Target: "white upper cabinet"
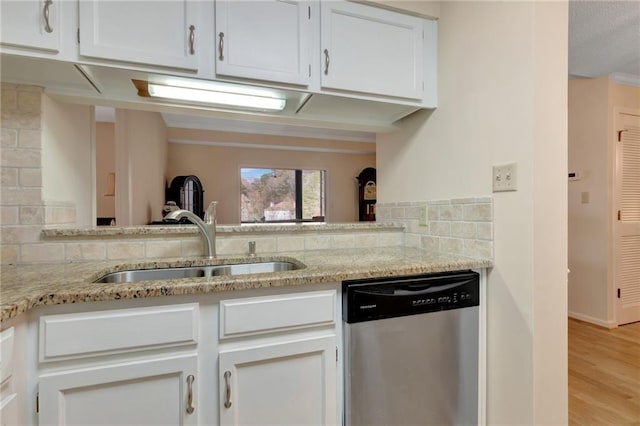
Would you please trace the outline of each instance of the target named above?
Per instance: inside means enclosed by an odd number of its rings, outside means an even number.
[[[33,0],[7,1],[3,0],[1,6],[1,25],[0,40],[1,44],[6,45],[33,48],[58,52],[60,48],[60,37],[59,16],[61,0]]]
[[[84,0],[79,2],[80,42],[80,56],[189,70],[198,70],[198,56],[201,50],[212,46],[200,37],[199,12],[200,2],[188,0],[144,1],[102,0]]]
[[[321,1],[321,85],[323,89],[330,89],[413,99],[423,99],[424,64],[423,55],[423,19],[346,1]]]
[[[305,86],[309,84],[311,68],[310,63],[311,35],[310,6],[308,1],[277,0],[242,1],[216,1],[216,75],[263,80]]]

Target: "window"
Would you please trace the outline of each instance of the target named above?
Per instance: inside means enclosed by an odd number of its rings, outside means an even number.
[[[285,222],[324,221],[325,211],[325,170],[266,169],[250,168],[241,168],[241,223],[270,222]]]

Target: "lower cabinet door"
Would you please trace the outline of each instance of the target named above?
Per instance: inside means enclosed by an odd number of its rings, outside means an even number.
[[[220,402],[220,425],[332,425],[337,423],[336,364],[336,336],[324,336],[313,338],[297,340],[263,346],[257,346],[220,352],[219,358]]]
[[[198,409],[189,410],[196,405],[197,371],[197,355],[183,355],[142,361],[128,362],[104,366],[90,367],[40,375],[39,380],[39,425],[87,426],[92,425],[197,425]]]
[[[18,394],[14,393],[7,396],[1,395],[0,402],[0,426],[18,426],[18,402],[17,395]]]

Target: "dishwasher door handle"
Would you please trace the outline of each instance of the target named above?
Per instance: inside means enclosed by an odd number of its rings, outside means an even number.
[[[414,283],[402,286],[402,283],[396,283],[396,288],[394,288],[393,293],[382,293],[374,291],[368,291],[364,289],[358,289],[354,292],[380,297],[398,297],[413,296],[436,293],[438,292],[451,290],[457,287],[461,287],[474,282],[471,278],[470,280],[458,281],[450,284],[438,285],[434,285],[429,283],[425,283],[422,285]]]
[[[450,284],[438,285],[427,284],[425,285],[416,284],[412,284],[405,286],[398,286],[394,291],[394,296],[398,296],[417,295],[435,293],[443,291],[447,291],[452,290],[458,287],[464,287],[464,286],[474,282],[471,278],[467,280],[459,281]]]

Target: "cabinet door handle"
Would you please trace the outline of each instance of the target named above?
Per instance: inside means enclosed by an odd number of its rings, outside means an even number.
[[[188,386],[187,402],[186,413],[191,414],[195,411],[195,407],[193,405],[193,383],[195,379],[196,378],[192,375],[188,375],[187,378],[187,388]]]
[[[222,61],[224,60],[223,50],[224,46],[224,34],[225,33],[221,32],[219,34],[219,47],[218,45],[219,51],[219,60]]]
[[[53,29],[50,24],[50,7],[54,1],[50,0],[45,0],[44,3],[43,13],[45,24],[44,28],[47,33],[52,33]]]
[[[330,62],[330,58],[328,49],[324,49],[325,61],[325,67],[324,74],[327,75],[328,75],[329,68]]]
[[[225,371],[224,375],[225,383],[225,396],[224,407],[226,408],[230,408],[232,404],[231,399],[231,382],[230,384],[231,372],[229,371]]]
[[[189,53],[192,55],[196,54],[195,53],[194,45],[195,43],[195,27],[194,25],[190,25],[189,30]]]

